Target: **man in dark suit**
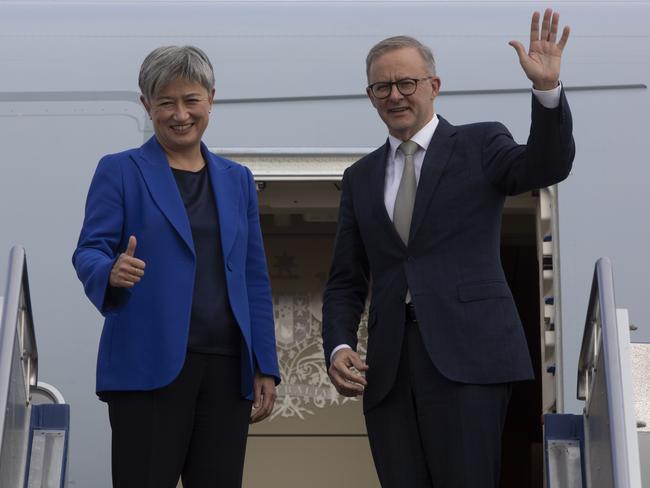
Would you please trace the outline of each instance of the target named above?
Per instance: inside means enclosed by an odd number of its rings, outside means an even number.
[[[500,234],[502,207],[507,196],[554,184],[568,176],[575,153],[570,112],[559,81],[561,55],[570,33],[566,26],[558,42],[558,14],[548,9],[540,23],[540,13],[532,15],[530,50],[512,41],[526,76],[533,82],[532,123],[527,145],[517,145],[503,125],[494,122],[454,126],[435,114],[433,104],[441,86],[430,50],[411,37],[388,38],[372,48],[367,57],[368,97],[387,127],[390,135],[386,144],[348,168],[343,177],[336,244],[323,304],[323,340],[330,379],[342,395],[364,395],[364,413],[374,461],[382,487],[482,488],[499,486],[501,436],[512,382],[534,377],[521,323],[500,263]],[[371,282],[372,290],[368,326],[368,353],[365,363],[355,351],[358,325]]]

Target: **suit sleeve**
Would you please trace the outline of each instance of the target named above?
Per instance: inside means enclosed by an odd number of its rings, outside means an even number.
[[[562,90],[559,107],[552,109],[544,108],[534,96],[532,102],[532,117],[529,137],[526,145],[517,145],[504,125],[498,123],[490,124],[490,128],[484,132],[482,159],[482,168],[488,180],[503,193],[507,195],[514,195],[535,189],[550,186],[564,180],[570,172],[575,153],[575,146],[572,134],[572,120],[570,110],[564,92]]]
[[[109,285],[110,272],[119,254],[118,250],[123,238],[124,209],[122,172],[119,162],[108,156],[100,160],[90,186],[86,202],[84,220],[77,246],[73,254],[72,261],[78,277],[83,284],[86,295],[103,316],[116,312],[126,304],[131,294],[131,290],[124,288],[114,288]]]
[[[350,171],[346,170],[343,177],[336,238],[332,261],[323,299],[323,323],[322,328],[323,342],[326,364],[329,369],[331,351],[338,345],[347,344],[356,350],[358,326],[368,293],[369,279],[369,264],[354,212],[353,196],[350,183]]]
[[[251,328],[253,352],[256,367],[262,374],[275,377],[276,386],[281,380],[278,365],[275,336],[272,296],[260,224],[257,194],[253,176],[249,169],[245,167],[248,198],[247,214],[248,224],[248,246],[246,256],[246,282],[251,322]]]

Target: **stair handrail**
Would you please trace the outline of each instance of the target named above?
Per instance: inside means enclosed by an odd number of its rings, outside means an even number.
[[[597,375],[603,375],[607,392],[606,400],[608,412],[608,422],[611,453],[613,488],[636,488],[641,486],[637,437],[633,406],[633,394],[628,353],[629,349],[629,326],[624,318],[619,325],[619,317],[616,306],[612,262],[604,257],[596,261],[578,365],[577,390],[577,398],[585,401],[584,413],[586,419],[590,414],[591,402],[601,401],[591,394],[595,388]],[[598,366],[601,354],[602,358],[603,371],[599,371]]]
[[[4,298],[0,323],[0,449],[3,443],[6,416],[9,398],[8,394],[10,383],[15,341],[18,340],[25,392],[25,400],[29,402],[31,388],[37,386],[38,370],[38,356],[29,288],[29,284],[25,249],[21,246],[16,245],[11,249],[9,261],[6,290]]]

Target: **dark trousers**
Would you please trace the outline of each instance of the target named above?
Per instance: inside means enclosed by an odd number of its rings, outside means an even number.
[[[178,377],[168,386],[153,391],[121,392],[107,392],[102,395],[107,400],[112,431],[112,468],[114,488],[175,488],[181,476],[184,488],[237,488],[241,486],[250,413],[252,403],[240,395],[240,358],[206,354],[188,353],[185,363]]]
[[[416,322],[407,320],[399,368],[395,384],[385,399],[376,407],[365,413],[366,423],[373,458],[382,488],[498,488],[500,473],[501,437],[511,390],[511,384],[477,385],[456,383],[445,378],[434,366],[425,348]]]

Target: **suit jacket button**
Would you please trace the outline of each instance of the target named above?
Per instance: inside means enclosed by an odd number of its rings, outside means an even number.
[[[232,264],[231,262],[227,262],[227,267],[228,271],[232,271]]]
[[[408,256],[407,260],[408,262],[412,262],[414,261],[414,257],[412,256]]]

